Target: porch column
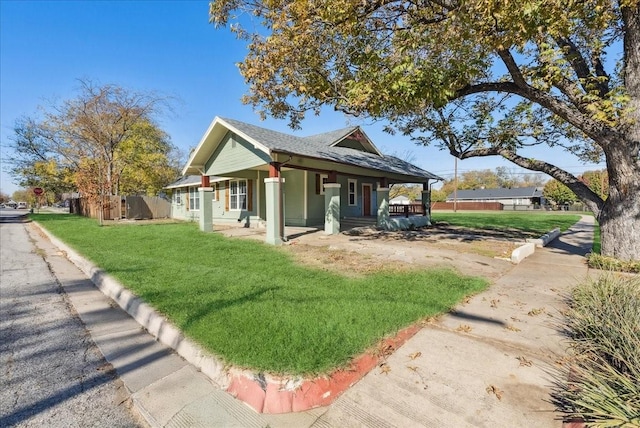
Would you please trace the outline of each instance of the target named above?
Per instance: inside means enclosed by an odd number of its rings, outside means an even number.
[[[378,203],[377,218],[377,226],[384,228],[387,224],[390,218],[389,211],[389,187],[377,187],[377,199]]]
[[[325,203],[325,233],[331,235],[339,234],[340,229],[340,193],[341,185],[337,183],[327,183],[324,185]]]
[[[282,186],[284,182],[284,178],[274,177],[264,178],[265,187],[266,211],[266,237],[265,242],[272,245],[282,245],[283,241],[283,228],[281,220],[283,212],[282,201]]]
[[[213,187],[198,187],[200,201],[199,220],[200,230],[204,232],[213,232],[212,215],[212,207]]]
[[[422,198],[422,202],[425,214],[429,216],[430,218],[431,212],[431,193],[429,189],[428,181],[425,183],[423,183]]]

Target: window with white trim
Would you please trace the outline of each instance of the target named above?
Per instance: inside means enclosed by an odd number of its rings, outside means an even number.
[[[211,184],[212,192],[212,201],[217,201],[217,183],[213,183]]]
[[[197,187],[190,187],[189,190],[189,208],[192,212],[193,211],[199,210],[200,206],[200,197],[199,192]]]
[[[247,180],[245,179],[238,180],[230,181],[229,196],[229,210],[247,210]]]
[[[175,204],[180,205],[181,203],[181,190],[179,189],[175,189],[173,196]]]
[[[349,206],[353,206],[357,205],[357,180],[353,179],[348,179],[348,204]]]

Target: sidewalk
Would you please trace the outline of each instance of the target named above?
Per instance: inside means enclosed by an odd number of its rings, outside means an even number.
[[[414,426],[455,427],[507,427],[518,426],[559,427],[552,406],[547,403],[550,381],[546,371],[563,351],[562,339],[553,326],[559,319],[563,293],[588,274],[583,256],[591,247],[593,217],[585,216],[580,221],[547,248],[541,249],[498,279],[490,289],[474,297],[451,313],[426,326],[388,358],[385,365],[372,371],[329,406],[304,412],[280,415],[258,414],[243,403],[217,388],[203,375],[171,350],[159,344],[132,319],[99,291],[83,273],[64,257],[64,253],[39,234],[33,225],[27,226],[38,248],[42,250],[53,271],[105,357],[114,367],[129,390],[135,406],[152,427],[410,427]]]

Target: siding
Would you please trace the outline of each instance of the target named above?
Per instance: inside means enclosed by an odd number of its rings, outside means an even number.
[[[205,174],[218,176],[231,175],[235,172],[264,165],[272,161],[270,156],[258,149],[248,142],[235,134],[228,132],[205,165]]]
[[[304,207],[305,203],[304,198],[304,177],[305,171],[297,170],[291,170],[282,172],[282,176],[285,180],[284,187],[284,206],[285,224],[292,226],[307,226],[307,220],[304,215]]]

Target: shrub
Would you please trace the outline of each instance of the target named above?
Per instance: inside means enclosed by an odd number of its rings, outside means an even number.
[[[635,273],[640,273],[640,261],[624,261],[614,258],[601,255],[595,252],[594,252],[587,255],[587,260],[589,267],[602,270]]]
[[[567,420],[582,419],[588,426],[605,427],[619,426],[624,427],[640,426],[640,276],[624,276],[607,273],[596,279],[583,282],[574,289],[571,296],[570,307],[566,314],[565,326],[572,340],[573,358],[557,373],[556,388],[553,395],[554,403],[565,415]]]

